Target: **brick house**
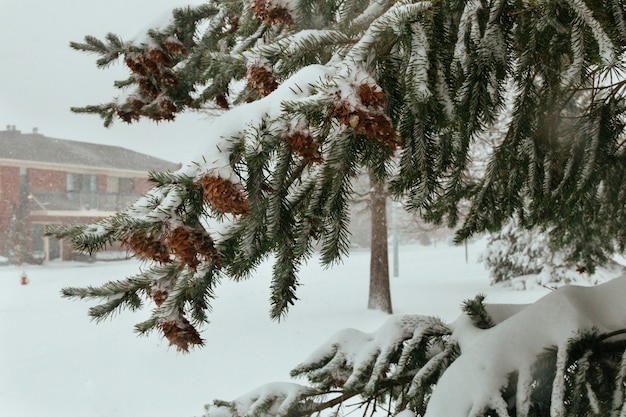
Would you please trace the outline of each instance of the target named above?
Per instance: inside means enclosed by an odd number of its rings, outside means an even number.
[[[6,130],[0,132],[0,256],[10,257],[15,244],[15,235],[19,234],[29,247],[28,251],[45,261],[59,258],[63,260],[75,259],[75,255],[69,243],[43,236],[43,229],[45,224],[65,224],[90,223],[123,209],[136,200],[150,188],[146,173],[151,170],[172,171],[178,169],[179,165],[120,147],[49,138],[38,133],[34,128],[32,133],[25,134],[8,125]],[[15,229],[19,223],[20,230],[16,233]]]

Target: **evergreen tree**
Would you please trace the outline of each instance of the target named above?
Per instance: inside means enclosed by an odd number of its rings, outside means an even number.
[[[542,230],[538,228],[527,229],[521,226],[515,217],[500,230],[489,235],[486,249],[481,258],[490,272],[492,283],[499,283],[507,281],[516,288],[524,289],[529,285],[540,285],[552,287],[565,284],[592,283],[596,284],[624,274],[625,268],[610,258],[605,260],[599,266],[601,270],[600,274],[592,274],[583,266],[572,261],[568,256],[567,247],[560,247],[551,240],[551,230]],[[601,246],[590,244],[590,248]]]
[[[53,228],[49,232],[91,253],[116,240],[153,265],[136,276],[99,287],[65,289],[66,296],[105,300],[89,312],[100,320],[120,308],[139,308],[146,297],[156,304],[151,319],[136,326],[140,333],[156,328],[182,350],[203,343],[196,327],[205,321],[216,284],[223,277],[246,279],[269,254],[274,258],[271,317],[281,318],[296,299],[299,267],[311,256],[314,243],[320,243],[322,262],[329,266],[347,252],[348,203],[353,175],[366,167],[376,184],[383,183],[412,210],[421,211],[432,221],[454,224],[459,220],[459,202],[467,198],[471,206],[457,237],[460,242],[478,232],[497,229],[515,214],[527,225],[554,226],[564,241],[577,242],[573,256],[591,268],[615,244],[624,251],[624,175],[622,54],[626,38],[625,4],[618,0],[540,2],[469,0],[461,1],[209,0],[202,6],[175,10],[170,24],[150,31],[144,41],[126,42],[111,33],[104,41],[89,37],[72,47],[99,55],[99,67],[121,58],[131,71],[130,77],[115,84],[129,93],[115,101],[74,111],[100,114],[107,126],[116,118],[129,122],[145,117],[158,121],[174,119],[177,113],[213,105],[231,109],[212,123],[206,152],[176,173],[151,173],[155,188],[127,210],[90,226]],[[265,390],[234,403],[221,403],[235,415],[306,415],[360,394],[371,400],[390,399],[401,409],[431,416],[498,415],[580,415],[622,410],[624,345],[613,340],[625,322],[621,309],[610,311],[603,307],[619,304],[626,284],[618,280],[588,292],[567,288],[527,308],[481,308],[480,300],[467,306],[476,328],[458,323],[449,326],[429,317],[394,317],[387,328],[370,335],[349,331],[321,349],[293,373],[307,375],[315,387]],[[475,183],[467,177],[473,141],[500,119],[505,107],[506,88],[513,92],[510,121],[481,178]],[[548,376],[534,375],[538,355],[554,344],[556,354],[545,360]],[[335,388],[340,388],[340,398],[322,404],[313,397]],[[600,236],[608,238],[598,250],[584,245]],[[546,317],[551,319],[546,329],[527,328]],[[568,341],[580,330],[579,341]]]

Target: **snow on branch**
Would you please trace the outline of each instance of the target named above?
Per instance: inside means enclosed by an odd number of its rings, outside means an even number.
[[[568,2],[574,11],[578,16],[591,30],[599,48],[600,55],[605,65],[610,65],[614,63],[615,59],[615,46],[599,22],[595,19],[591,10],[587,6],[583,0],[568,0]]]
[[[270,94],[256,101],[236,107],[210,122],[207,131],[211,133],[212,138],[211,145],[203,150],[194,162],[181,169],[180,173],[198,178],[208,172],[212,172],[233,182],[239,182],[237,175],[232,170],[229,157],[233,145],[233,141],[243,137],[248,131],[257,129],[264,120],[269,123],[278,121],[283,111],[281,103],[307,97],[314,91],[316,83],[332,74],[332,68],[320,65],[311,65],[301,69],[286,80],[275,90]],[[270,125],[266,130],[272,130]],[[247,145],[254,147],[254,143]]]
[[[306,375],[311,382],[321,387],[342,387],[347,390],[359,390],[363,389],[367,392],[373,392],[378,382],[389,375],[389,363],[394,362],[397,366],[393,374],[399,374],[411,368],[414,350],[422,347],[425,340],[429,336],[443,337],[450,334],[449,328],[438,319],[433,317],[414,315],[391,317],[378,329],[372,333],[365,333],[355,329],[346,329],[337,333],[323,344],[291,372],[292,376]]]
[[[264,385],[232,401],[224,401],[216,400],[213,406],[209,407],[209,417],[284,417],[292,414],[297,408],[301,412],[311,408],[301,405],[309,397],[318,396],[322,393],[313,388],[286,382],[277,382]],[[312,404],[309,400],[308,404]]]
[[[468,36],[475,41],[479,41],[479,34],[477,13],[482,7],[480,1],[476,0],[471,0],[466,3],[459,22],[459,26],[457,35],[457,39],[454,51],[454,59],[460,64],[463,71],[468,72],[468,67],[469,57],[466,44],[466,39],[469,33],[474,36]]]
[[[420,2],[409,4],[404,4],[404,2],[399,2],[386,11],[372,22],[359,41],[351,49],[346,58],[347,63],[351,61],[369,63],[369,56],[371,55],[375,45],[385,31],[390,30],[397,30],[412,19],[414,19],[432,7],[432,3],[428,1],[420,1]]]
[[[626,321],[626,312],[621,306],[626,295],[626,276],[595,287],[567,286],[553,292],[492,328],[483,330],[473,328],[470,332],[466,317],[452,324],[453,332],[452,337],[457,340],[461,349],[461,355],[441,376],[430,400],[426,417],[446,416],[451,417],[465,417],[472,414],[476,415],[488,408],[496,408],[501,400],[501,389],[505,387],[511,374],[517,372],[523,375],[531,368],[541,354],[554,346],[558,346],[557,375],[553,388],[552,408],[559,416],[563,407],[563,378],[559,380],[558,373],[563,374],[562,363],[567,357],[567,344],[577,333],[594,329],[607,333],[622,330]],[[528,379],[521,378],[520,383]]]
[[[441,364],[441,359],[455,349],[443,346],[445,338],[451,334],[450,329],[437,318],[417,315],[394,316],[373,332],[367,333],[354,329],[346,329],[337,333],[315,351],[291,372],[292,376],[306,376],[314,387],[308,387],[291,383],[272,383],[264,385],[233,401],[216,400],[208,409],[207,417],[263,417],[304,416],[336,406],[355,396],[377,395],[416,380],[415,369],[416,361],[428,362],[431,356],[436,363],[424,367],[424,378],[429,378]],[[417,352],[424,350],[433,353],[425,357]],[[334,386],[340,390],[330,390]]]
[[[422,25],[418,23],[412,24],[413,36],[411,45],[412,51],[407,70],[407,74],[410,78],[408,84],[413,92],[417,101],[424,102],[432,95],[428,85],[428,73],[430,65],[428,58],[429,48],[429,40]]]
[[[622,402],[626,360],[624,339],[626,314],[620,306],[626,294],[626,276],[595,287],[568,286],[558,289],[531,305],[484,305],[491,323],[485,328],[477,327],[476,317],[464,314],[448,326],[435,317],[412,315],[390,317],[379,329],[369,333],[347,328],[332,336],[291,372],[292,377],[306,376],[313,387],[284,383],[267,384],[231,402],[217,401],[208,408],[208,417],[235,417],[304,416],[336,406],[355,396],[361,396],[364,403],[390,395],[395,403],[392,414],[407,410],[425,417],[461,417],[490,415],[526,417],[550,408],[550,416],[571,415],[582,404],[599,415],[622,415],[626,408]],[[474,301],[466,303],[466,309],[480,310],[483,298],[479,296]]]
[[[294,55],[303,51],[310,51],[327,45],[334,46],[344,44],[349,44],[355,41],[353,38],[338,30],[317,30],[310,29],[300,31],[270,44],[261,44],[255,47],[252,51],[245,54],[247,56],[252,56],[259,55],[264,57],[281,56],[288,56],[291,60]]]

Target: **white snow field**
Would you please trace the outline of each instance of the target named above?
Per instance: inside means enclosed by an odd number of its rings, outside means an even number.
[[[134,260],[88,264],[52,262],[44,266],[0,266],[0,417],[191,417],[203,415],[205,405],[215,399],[231,400],[267,382],[290,380],[288,372],[336,331],[349,327],[372,332],[389,317],[381,312],[367,310],[369,255],[368,250],[356,250],[341,264],[330,269],[322,269],[314,258],[301,272],[300,299],[281,323],[268,319],[271,263],[264,264],[250,281],[238,282],[224,281],[218,287],[210,322],[202,331],[207,346],[180,354],[156,333],[140,338],[133,331],[133,325],[148,318],[149,308],[136,312],[124,312],[100,324],[91,321],[86,312],[94,301],[71,301],[60,297],[62,287],[96,285],[135,274],[143,264]],[[541,288],[521,292],[489,286],[488,272],[477,260],[483,247],[482,241],[469,246],[469,263],[465,262],[465,248],[439,242],[436,246],[400,246],[400,275],[391,279],[394,313],[436,315],[451,323],[459,314],[461,302],[482,292],[487,295],[486,302],[530,303],[549,291]],[[25,286],[19,285],[23,269],[31,282]]]

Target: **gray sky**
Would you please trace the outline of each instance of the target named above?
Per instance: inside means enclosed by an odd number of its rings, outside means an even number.
[[[132,126],[116,120],[112,128],[105,129],[99,116],[71,114],[69,107],[107,102],[117,93],[111,83],[116,79],[124,79],[128,74],[121,63],[105,70],[96,69],[95,56],[77,52],[69,47],[69,41],[82,41],[87,34],[101,38],[108,32],[115,33],[124,39],[131,39],[145,30],[171,8],[186,4],[201,4],[201,0],[190,0],[186,2],[143,0],[118,0],[96,1],[74,0],[53,1],[43,0],[0,0],[0,131],[8,125],[15,125],[19,131],[30,132],[36,126],[42,134],[52,137],[122,146],[175,162],[186,162],[194,158],[208,137],[204,130],[207,124],[205,115],[191,113],[177,116],[176,122],[156,124],[147,120]]]

